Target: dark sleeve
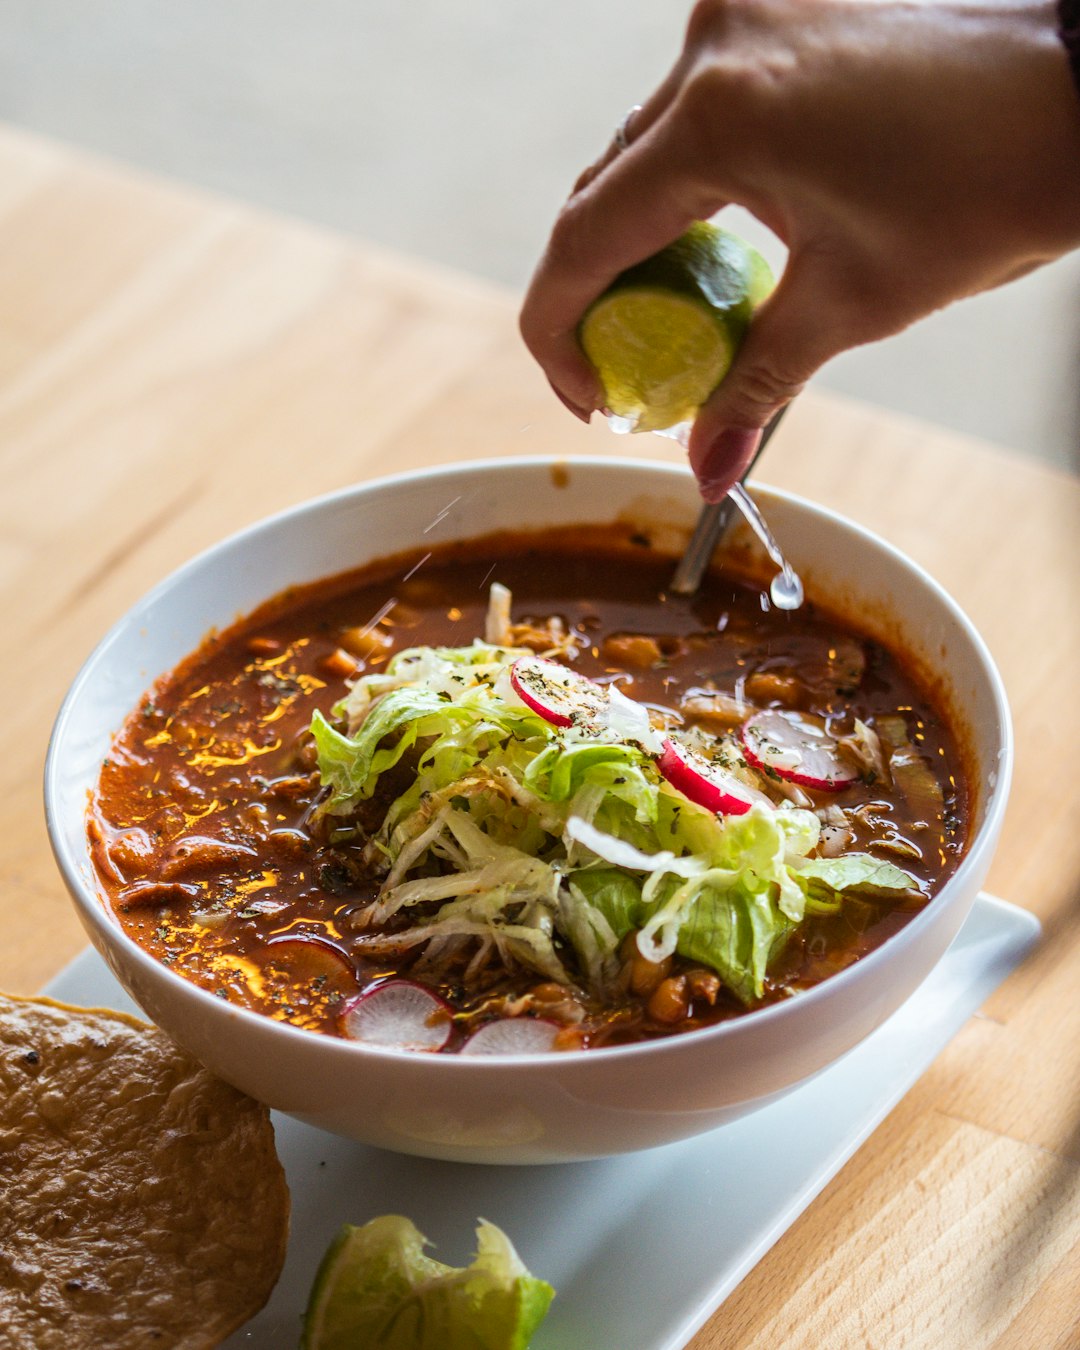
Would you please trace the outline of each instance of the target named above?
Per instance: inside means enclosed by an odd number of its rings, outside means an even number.
[[[1058,0],[1057,11],[1059,36],[1065,47],[1075,84],[1080,94],[1080,0]]]

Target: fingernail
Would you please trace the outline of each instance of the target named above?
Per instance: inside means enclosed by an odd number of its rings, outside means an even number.
[[[566,393],[548,376],[548,382],[552,390],[565,407],[583,422],[588,423],[599,402],[593,390],[588,392],[581,388],[574,388],[572,397]],[[566,381],[564,377],[560,376],[565,387]]]
[[[572,401],[559,390],[553,387],[554,392],[562,404],[576,417],[584,423],[588,424],[591,416],[591,411],[584,408]]]
[[[699,488],[700,496],[706,504],[719,504],[727,494],[730,485],[726,484],[721,480],[713,480],[705,481],[699,480]]]
[[[759,428],[728,428],[720,434],[705,451],[700,463],[695,465],[701,495],[707,503],[716,503],[721,501],[734,482],[739,479],[753,457],[762,434]]]

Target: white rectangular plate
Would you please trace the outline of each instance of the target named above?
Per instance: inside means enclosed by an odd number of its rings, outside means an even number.
[[[342,1222],[358,1224],[385,1212],[407,1214],[434,1243],[433,1256],[455,1265],[471,1259],[475,1220],[481,1216],[505,1228],[530,1269],[553,1283],[558,1294],[532,1350],[679,1350],[843,1165],[1036,941],[1040,927],[1032,914],[982,894],[948,953],[911,999],[873,1035],[831,1068],[772,1106],[698,1138],[656,1150],[601,1161],[542,1167],[497,1167],[427,1161],[361,1146],[275,1114],[278,1150],[288,1176],[294,1208],[286,1266],[269,1304],[225,1345],[232,1349],[295,1350],[308,1291],[322,1253]],[[45,993],[66,1002],[137,1010],[93,950],[86,951],[49,984]]]

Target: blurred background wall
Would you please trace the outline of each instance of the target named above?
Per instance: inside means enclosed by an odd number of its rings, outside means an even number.
[[[525,284],[555,213],[579,169],[602,149],[624,110],[654,87],[678,54],[689,4],[648,0],[0,0],[0,117],[137,165],[356,234],[519,288]],[[819,384],[1075,467],[1080,460],[1080,256],[1073,256],[994,293],[938,313],[895,339],[836,358],[818,377]],[[779,261],[783,253],[744,216],[730,221]]]

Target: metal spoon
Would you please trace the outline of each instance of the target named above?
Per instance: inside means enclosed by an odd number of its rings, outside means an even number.
[[[693,595],[698,589],[719,542],[738,510],[743,514],[780,570],[769,589],[774,603],[780,608],[794,609],[802,603],[802,587],[797,576],[784,557],[755,505],[745,492],[743,484],[773,435],[790,405],[786,405],[773,418],[764,429],[758,448],[742,479],[721,502],[704,504],[694,531],[669,586],[669,592],[683,596]]]

